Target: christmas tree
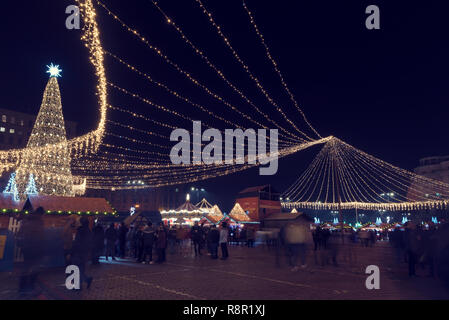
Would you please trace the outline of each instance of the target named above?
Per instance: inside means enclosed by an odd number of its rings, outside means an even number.
[[[73,179],[70,166],[71,160],[69,151],[67,147],[67,141],[59,87],[57,78],[60,77],[61,70],[52,64],[46,72],[50,74],[50,78],[44,91],[42,103],[26,148],[45,147],[37,149],[35,153],[31,152],[24,153],[17,171],[17,180],[20,194],[25,194],[29,176],[33,173],[33,179],[37,184],[37,191],[41,194],[48,195],[73,196]]]
[[[28,183],[26,188],[25,193],[27,195],[37,195],[38,193],[35,182],[34,175],[31,173],[29,177]]]
[[[11,174],[11,175],[6,188],[3,193],[13,195],[15,200],[18,201],[19,199],[19,195],[16,180],[16,174],[15,172]]]

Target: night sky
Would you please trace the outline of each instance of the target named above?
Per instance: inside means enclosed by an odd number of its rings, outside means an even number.
[[[352,145],[381,159],[411,171],[422,157],[449,154],[447,144],[449,133],[447,129],[449,96],[449,29],[446,9],[440,1],[274,1],[246,0],[289,86],[307,117],[322,136],[333,135]],[[0,107],[34,113],[38,112],[47,78],[45,66],[52,62],[60,65],[63,71],[60,82],[65,119],[78,122],[81,134],[96,126],[98,104],[94,93],[95,79],[86,51],[79,39],[82,32],[65,29],[65,8],[74,2],[60,0],[20,1],[3,0],[0,26],[2,67]],[[116,13],[198,78],[247,112],[252,112],[236,96],[231,94],[218,79],[178,37],[149,0],[104,1]],[[263,49],[249,23],[240,0],[203,0],[239,53],[270,92],[298,125],[303,126],[266,57]],[[231,79],[247,92],[275,120],[281,119],[254,88],[209,24],[194,0],[163,0],[158,3]],[[223,110],[223,106],[210,100],[183,80],[160,59],[126,33],[97,6],[104,47],[145,72],[179,89],[182,93],[241,124],[246,122]],[[285,190],[300,174],[320,149],[315,147],[280,160],[278,175],[270,177],[258,176],[258,169],[193,184],[206,189],[210,199],[228,211],[237,192],[248,186],[271,183],[280,191]],[[141,80],[124,67],[106,58],[107,79],[123,87],[202,120],[203,114],[187,111],[188,106],[181,104]],[[110,89],[110,104],[132,109],[173,125],[189,128],[189,124],[167,116]],[[381,15],[381,30],[366,30],[365,25],[365,8],[371,4],[379,5]],[[152,130],[147,123],[135,123],[138,128]],[[122,120],[119,113],[111,113],[111,120]]]

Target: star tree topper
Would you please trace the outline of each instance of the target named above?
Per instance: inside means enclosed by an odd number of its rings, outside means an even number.
[[[59,65],[54,65],[52,62],[49,66],[47,65],[48,70],[45,72],[50,74],[50,77],[61,77],[61,73],[62,71],[59,67]]]

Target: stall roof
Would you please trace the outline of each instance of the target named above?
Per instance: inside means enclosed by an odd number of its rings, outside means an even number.
[[[260,191],[269,186],[267,185],[261,185],[263,186],[259,186],[251,187],[247,188],[239,192],[239,194],[249,193],[256,192]]]
[[[13,195],[11,194],[0,193],[0,210],[7,210],[5,211],[14,210],[19,210],[21,211],[25,202],[26,201],[21,200],[19,201],[15,201]]]
[[[230,217],[234,220],[240,222],[247,222],[251,221],[251,220],[238,202],[237,202],[229,214]]]
[[[75,213],[79,212],[104,213],[111,213],[115,212],[111,205],[103,198],[74,197],[55,196],[43,195],[37,195],[33,196],[29,196],[23,207],[24,210],[33,210],[39,207],[43,207],[45,211],[58,212],[71,212]]]
[[[264,220],[272,221],[273,220],[295,220],[299,218],[301,218],[312,221],[312,219],[306,215],[302,215],[304,214],[301,212],[292,213],[288,213],[278,212],[280,213],[275,213],[271,214],[266,218]]]

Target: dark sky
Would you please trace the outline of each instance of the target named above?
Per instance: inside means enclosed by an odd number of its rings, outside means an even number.
[[[379,158],[406,169],[413,169],[422,157],[448,154],[449,58],[447,11],[442,1],[289,1],[246,0],[290,87],[308,118],[322,136],[333,135]],[[52,62],[62,66],[63,74],[60,83],[65,118],[78,122],[81,134],[93,128],[98,118],[94,87],[95,81],[85,48],[80,44],[80,32],[65,29],[65,7],[74,2],[58,0],[22,1],[3,0],[0,26],[2,67],[0,85],[2,96],[0,107],[37,113],[47,79],[44,66]],[[177,36],[149,0],[106,1],[110,8],[193,74],[249,113],[249,109],[223,85]],[[249,24],[240,0],[203,0],[234,46],[267,88],[299,125],[303,125],[288,100],[264,55],[264,51]],[[233,81],[246,91],[275,120],[281,119],[257,92],[205,19],[194,0],[163,0],[158,3]],[[98,9],[104,47],[160,80],[166,82],[197,101],[208,105],[212,111],[223,114],[233,121],[245,122],[224,110],[222,106],[211,101],[183,80],[158,58],[106,16],[103,9]],[[250,185],[271,183],[281,191],[286,189],[309,163],[317,151],[316,147],[280,160],[278,175],[270,177],[259,177],[257,169],[195,184],[208,190],[209,196],[227,209],[238,191]],[[183,105],[145,83],[111,59],[106,59],[107,77],[113,82],[160,103],[172,105],[178,110],[202,120],[203,114],[188,111]],[[171,124],[188,127],[186,123],[157,112],[111,89],[110,103],[135,110]],[[365,7],[371,4],[379,5],[381,13],[381,30],[365,30]],[[136,123],[136,127],[151,130],[147,123]],[[120,114],[111,113],[111,119],[119,121]]]

